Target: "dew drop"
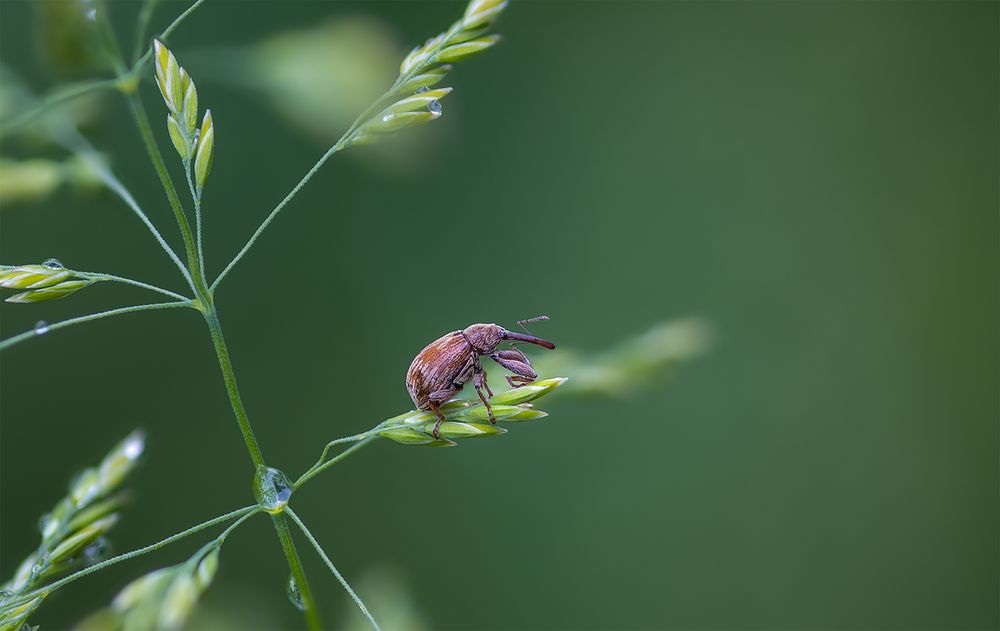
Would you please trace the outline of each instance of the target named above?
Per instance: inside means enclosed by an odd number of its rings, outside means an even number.
[[[429,87],[425,86],[420,86],[416,91],[417,94],[423,93],[429,91],[430,89]]]
[[[59,260],[55,258],[49,258],[43,262],[43,266],[53,269],[64,269],[63,263]]]
[[[14,596],[14,592],[10,590],[6,589],[0,589],[0,603],[2,603]]]
[[[434,115],[440,115],[442,111],[442,107],[439,101],[435,99],[429,102],[427,106],[427,110]]]
[[[96,21],[96,16],[97,10],[94,8],[90,8],[86,13],[86,18],[90,21]]]
[[[47,333],[50,329],[49,325],[45,320],[40,320],[35,324],[34,330],[37,335],[43,335]]]
[[[266,511],[273,514],[282,512],[292,493],[291,483],[282,471],[269,467],[259,466],[256,471],[253,484],[255,496],[260,506]]]
[[[382,122],[387,123],[393,119],[395,115],[391,114],[387,114],[382,117]]]
[[[303,612],[305,608],[301,594],[294,576],[289,576],[286,592],[289,600],[294,607]]]
[[[92,565],[100,562],[109,557],[110,545],[106,538],[100,537],[83,550],[83,559],[86,565]]]

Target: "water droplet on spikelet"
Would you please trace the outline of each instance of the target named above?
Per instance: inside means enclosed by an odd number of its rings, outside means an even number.
[[[40,320],[35,324],[34,330],[37,335],[43,335],[47,333],[50,329],[50,325],[44,320]]]
[[[442,107],[440,102],[436,99],[429,102],[427,106],[427,110],[434,115],[440,115],[442,111]]]
[[[429,87],[425,86],[420,86],[416,91],[417,94],[423,93],[429,91],[430,89]]]
[[[64,269],[63,263],[59,260],[55,258],[49,258],[43,262],[43,266],[53,269]]]

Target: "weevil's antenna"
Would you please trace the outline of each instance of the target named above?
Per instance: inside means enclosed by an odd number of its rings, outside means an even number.
[[[533,335],[528,329],[525,325],[531,323],[542,321],[548,321],[550,318],[546,315],[542,315],[534,317],[528,319],[520,320],[516,322],[528,335]],[[518,346],[519,342],[515,341],[511,343],[512,348]]]

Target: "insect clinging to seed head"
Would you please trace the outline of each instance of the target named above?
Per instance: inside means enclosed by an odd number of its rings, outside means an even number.
[[[505,378],[513,388],[533,381],[538,377],[526,355],[514,346],[519,342],[530,343],[549,349],[556,348],[553,343],[529,334],[508,331],[498,324],[472,324],[463,330],[453,331],[428,344],[414,359],[407,372],[406,387],[417,409],[434,412],[438,418],[433,431],[434,437],[439,437],[439,428],[445,418],[439,407],[450,399],[471,380],[478,395],[486,408],[491,424],[496,422],[489,402],[483,390],[492,398],[493,394],[487,383],[486,374],[480,361],[480,356],[486,356],[513,373]],[[523,327],[525,323],[548,319],[547,315],[517,322]],[[496,350],[504,341],[512,341],[512,348]]]

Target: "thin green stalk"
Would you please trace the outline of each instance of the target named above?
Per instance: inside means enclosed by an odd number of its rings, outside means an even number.
[[[299,191],[315,174],[331,156],[343,148],[343,143],[346,139],[346,135],[330,148],[285,197],[269,214],[243,247],[223,270],[212,284],[209,291],[213,293],[221,281],[249,250],[258,238],[270,224],[278,214],[295,196]]]
[[[134,120],[145,144],[150,158],[163,186],[181,232],[184,243],[188,261],[188,269],[195,278],[194,283],[199,294],[204,291],[202,282],[197,276],[199,265],[194,239],[187,219],[170,175],[166,167],[152,132],[147,115],[139,97],[135,94],[129,94],[127,97]]]
[[[18,343],[45,333],[78,324],[108,317],[134,312],[185,307],[193,307],[192,301],[185,300],[177,302],[164,302],[138,305],[113,309],[83,316],[73,318],[47,325],[42,332],[37,329],[25,332],[0,341],[0,352]]]
[[[182,13],[163,31],[156,38],[162,40],[167,40],[172,32],[188,17],[198,8],[203,4],[205,0],[196,0],[191,6]],[[136,62],[131,73],[136,75],[151,58],[153,53],[153,47],[149,46],[146,51]]]
[[[12,129],[29,122],[53,107],[60,104],[92,92],[104,89],[120,89],[127,92],[135,88],[129,79],[139,76],[152,56],[153,48],[149,46],[146,51],[135,63],[131,69],[122,77],[85,81],[57,88],[38,102],[34,106],[0,122],[0,137],[4,136]],[[197,0],[192,5],[175,19],[158,37],[162,40],[166,40],[173,31],[206,0]]]
[[[203,313],[205,317],[217,356],[230,402],[249,454],[255,467],[264,466],[264,459],[240,396],[232,364],[219,320],[213,304],[208,306]]]
[[[162,294],[183,301],[192,302],[192,299],[169,290],[164,289],[154,285],[119,276],[100,273],[76,272],[74,274],[81,277],[101,281],[117,282],[142,288]]]
[[[56,89],[38,101],[34,106],[4,120],[0,124],[0,137],[6,135],[12,129],[29,122],[53,107],[86,94],[100,90],[118,88],[120,83],[118,78],[84,81],[64,86]]]
[[[357,131],[360,124],[369,119],[382,104],[389,98],[394,96],[399,87],[412,78],[418,71],[435,63],[437,53],[446,46],[454,35],[461,30],[461,22],[456,22],[449,30],[446,36],[432,53],[428,62],[398,77],[391,87],[377,99],[358,117],[334,145],[329,148],[306,174],[269,214],[243,247],[222,271],[212,284],[209,291],[213,293],[221,281],[251,248],[259,237],[279,213],[309,181],[330,157],[348,145]]]
[[[358,442],[328,461],[323,464],[322,459],[299,478],[294,484],[294,489],[296,490],[313,477],[361,448],[377,439],[378,435],[367,435],[371,433],[366,433],[367,437]],[[346,438],[340,440],[346,443]],[[334,445],[339,441],[334,441]],[[324,458],[326,451],[324,450]]]
[[[196,291],[192,277],[183,263],[139,205],[135,199],[124,185],[112,172],[85,138],[74,128],[67,126],[65,131],[68,137],[64,139],[63,145],[75,154],[83,158],[91,167],[109,189],[119,196],[140,219],[178,268],[192,290]]]
[[[314,598],[289,530],[283,513],[272,514],[272,519],[292,574],[301,596],[304,614],[309,629],[321,629],[322,627]]]
[[[137,64],[144,51],[148,49],[148,42],[146,36],[157,0],[144,0],[143,6],[137,19],[136,30],[134,45],[134,50],[132,58],[133,65]]]
[[[261,510],[258,505],[251,505],[230,512],[198,524],[145,547],[118,555],[69,575],[57,581],[10,601],[4,603],[5,606],[15,605],[22,601],[27,602],[38,596],[51,593],[67,584],[110,566],[125,561],[150,553],[177,541],[210,527],[230,520],[236,517],[242,517],[239,521],[228,528],[223,534],[227,534],[237,525],[253,514]]]
[[[366,618],[369,620],[376,631],[381,631],[379,626],[361,599],[351,587],[346,580],[333,564],[329,557],[303,522],[291,508],[286,506],[285,511],[303,532],[327,566],[358,606]]]
[[[207,284],[205,273],[205,260],[203,248],[202,227],[201,198],[201,191],[196,189],[192,175],[192,164],[189,158],[184,165],[187,181],[195,209],[196,233],[196,242],[198,255],[200,266],[200,274],[202,283]]]

